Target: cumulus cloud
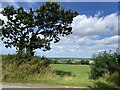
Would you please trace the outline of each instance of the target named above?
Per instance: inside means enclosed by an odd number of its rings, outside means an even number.
[[[120,36],[118,34],[118,17],[117,13],[113,13],[109,15],[103,17],[99,17],[100,13],[98,13],[98,15],[87,17],[89,16],[83,15],[79,15],[73,19],[72,28],[73,26],[73,34],[65,37],[62,37],[60,42],[57,45],[55,44],[52,49],[54,52],[57,51],[60,53],[62,53],[63,56],[67,56],[70,57],[72,54],[72,56],[85,57],[91,57],[93,53],[98,53],[100,51],[107,50],[105,51],[114,50],[117,48],[118,48],[118,39],[120,39]],[[69,54],[71,53],[71,55]],[[58,47],[55,47],[56,46]]]
[[[117,36],[113,36],[105,38],[101,40],[98,40],[98,42],[106,45],[118,44],[118,39],[120,39],[120,36],[116,35]]]
[[[73,33],[81,36],[86,36],[95,35],[99,35],[107,33],[112,34],[117,34],[118,22],[118,18],[117,13],[112,13],[114,14],[111,14],[107,16],[104,17],[94,16],[95,17],[91,16],[89,17],[85,15],[79,15],[73,19],[72,28],[73,26]]]

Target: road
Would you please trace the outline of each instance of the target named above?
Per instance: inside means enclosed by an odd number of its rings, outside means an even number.
[[[26,83],[28,84],[18,83],[3,83],[5,82],[1,83],[2,88],[79,88],[81,87],[77,87],[67,86],[52,86],[46,85],[36,84]],[[84,88],[83,86],[82,88]]]
[[[0,89],[2,88],[2,90],[119,90],[117,89],[113,89],[107,88],[109,89],[105,88],[107,89],[100,88],[98,89],[94,88],[96,89],[83,87],[78,87],[64,86],[51,86],[47,85],[33,84],[29,83],[25,84],[21,83],[0,83],[1,88]]]

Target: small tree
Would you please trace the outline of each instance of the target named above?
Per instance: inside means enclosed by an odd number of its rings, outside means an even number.
[[[70,59],[66,61],[66,64],[72,64],[72,60]]]
[[[81,64],[85,65],[89,65],[89,60],[81,60]]]
[[[120,67],[119,69],[120,65],[119,61],[120,63],[119,57],[120,59],[120,51],[118,48],[115,52],[109,51],[111,52],[105,52],[107,51],[101,52],[100,53],[95,55],[94,53],[93,57],[94,63],[95,64],[91,65],[91,77],[92,79],[96,79],[100,77],[102,77],[102,75],[106,73],[111,75],[112,74],[115,72],[119,73],[120,75]]]
[[[21,7],[15,10],[13,6],[8,6],[3,9],[2,14],[8,18],[7,25],[3,25],[2,30],[2,40],[4,41],[5,45],[7,48],[12,46],[16,47],[17,51],[21,51],[26,53],[25,50],[26,48],[26,51],[30,51],[31,55],[34,55],[34,50],[40,48],[38,49],[43,49],[43,51],[46,51],[51,49],[50,44],[53,40],[54,43],[56,43],[60,41],[60,36],[63,36],[68,35],[72,33],[72,29],[71,25],[73,18],[74,17],[79,14],[76,12],[74,12],[70,10],[65,10],[60,7],[60,3],[52,2],[46,2],[46,3],[41,5],[38,9],[34,10],[31,7],[29,11],[25,11],[23,7]]]

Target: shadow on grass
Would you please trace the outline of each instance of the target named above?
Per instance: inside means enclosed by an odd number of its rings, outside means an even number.
[[[57,71],[54,71],[56,75],[58,75],[62,77],[67,76],[71,76],[75,77],[76,76],[71,74],[73,73],[65,71],[55,70]]]

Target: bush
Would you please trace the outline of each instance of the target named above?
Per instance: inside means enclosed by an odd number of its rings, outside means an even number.
[[[85,65],[89,65],[89,60],[81,60],[81,64]]]
[[[119,88],[119,89],[115,89],[118,90],[120,89],[120,88],[120,87],[118,84],[119,80],[118,79],[118,73],[117,72],[113,73],[112,75],[110,75],[106,73],[101,77],[98,79],[94,81],[94,87],[97,88]]]
[[[16,55],[4,55],[3,58],[2,63],[2,67],[3,79],[2,77],[3,81],[11,80],[9,81],[17,79],[15,80],[22,80],[26,78],[26,77],[30,75],[37,74],[43,75],[47,73],[46,72],[50,71],[49,62],[46,58],[42,59],[44,58],[36,57],[31,57],[31,58],[29,61],[28,58],[24,58],[17,60],[16,59]]]
[[[71,61],[70,59],[66,61],[66,64],[73,64],[72,59]]]
[[[117,81],[120,81],[120,62],[119,64],[120,60],[119,62],[120,53],[118,48],[114,53],[113,51],[105,52],[107,51],[101,52],[98,54],[94,54],[93,57],[94,64],[92,65],[91,66],[91,73],[90,78],[93,79],[97,79],[104,76],[105,74],[109,74],[107,75],[111,76],[107,79],[112,82],[113,82],[118,85],[119,85],[120,82]],[[111,81],[110,79],[111,78]],[[115,79],[116,78],[118,79]]]

